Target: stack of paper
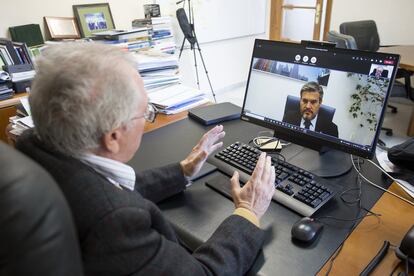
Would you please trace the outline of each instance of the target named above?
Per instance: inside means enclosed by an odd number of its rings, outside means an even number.
[[[162,52],[167,53],[174,54],[176,47],[175,41],[173,37],[172,17],[167,16],[163,17],[155,17],[151,18],[152,22],[152,47]]]
[[[144,87],[148,90],[156,88],[167,85],[176,84],[180,81],[180,77],[178,69],[178,59],[175,55],[165,54],[155,51],[146,51],[144,52],[136,53],[135,56],[138,65],[138,69],[143,79],[144,83]]]
[[[9,122],[12,123],[12,128],[11,133],[17,136],[19,136],[26,130],[34,127],[34,124],[32,120],[29,103],[27,97],[24,97],[20,98],[21,105],[17,107],[18,109],[17,116],[14,116],[9,118]]]
[[[205,103],[209,101],[204,92],[197,89],[178,84],[179,85],[174,85],[163,88],[157,89],[148,93],[149,98],[150,102],[154,104],[158,108],[161,113],[170,114],[175,114],[180,112],[194,107]]]

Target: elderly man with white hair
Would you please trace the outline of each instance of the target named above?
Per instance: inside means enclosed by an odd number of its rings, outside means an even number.
[[[55,46],[48,48],[36,63],[36,75],[29,100],[35,125],[34,131],[26,131],[17,142],[17,147],[47,169],[59,185],[69,203],[77,230],[86,275],[243,275],[251,266],[263,243],[264,234],[259,225],[259,219],[266,212],[274,192],[274,171],[269,158],[262,154],[250,180],[241,189],[236,172],[231,180],[235,210],[218,228],[208,241],[191,253],[181,246],[173,229],[156,205],[158,201],[185,190],[189,178],[198,172],[210,153],[222,146],[220,140],[225,135],[222,126],[216,126],[207,132],[184,160],[164,167],[137,173],[126,163],[133,157],[140,145],[146,121],[154,121],[156,113],[153,107],[149,104],[142,80],[136,70],[136,65],[130,55],[113,47],[90,43]]]

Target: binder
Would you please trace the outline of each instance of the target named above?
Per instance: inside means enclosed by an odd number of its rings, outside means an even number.
[[[13,61],[14,64],[20,64],[22,63],[16,51],[12,42],[8,40],[0,40],[1,44],[5,45],[8,52],[10,56]]]

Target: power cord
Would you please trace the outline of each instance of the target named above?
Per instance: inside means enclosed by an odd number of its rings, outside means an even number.
[[[369,184],[385,192],[390,194],[411,205],[414,206],[414,202],[411,201],[384,188],[376,184],[365,177],[355,165],[354,161],[351,154],[351,160],[354,168],[360,177],[361,177]],[[372,161],[368,159],[367,160],[367,161],[376,167],[382,172],[395,182],[399,183],[399,181],[393,177],[384,170],[378,165]]]
[[[344,244],[347,239],[351,234],[353,230],[356,226],[358,221],[368,216],[375,216],[378,220],[381,214],[376,214],[362,206],[362,180],[359,173],[356,178],[356,183],[358,184],[358,188],[351,188],[346,190],[341,193],[340,198],[346,205],[353,205],[358,204],[358,211],[354,219],[347,219],[339,218],[328,216],[318,218],[316,219],[321,219],[326,218],[345,221],[353,221],[353,223],[350,227],[348,232],[343,241],[330,260],[328,269],[325,274],[327,276],[331,271],[334,263],[336,259],[339,255],[343,248]],[[358,193],[355,200],[348,200],[344,197],[352,191],[357,191]],[[366,210],[369,214],[360,217],[361,210]],[[358,167],[361,171],[361,164],[364,164],[358,160]]]
[[[335,260],[343,248],[346,239],[349,237],[356,225],[358,220],[363,218],[367,216],[375,215],[378,219],[381,214],[375,214],[368,210],[362,207],[361,203],[362,189],[362,182],[361,178],[371,185],[398,198],[403,201],[409,204],[414,206],[414,203],[390,191],[389,191],[367,179],[361,172],[361,166],[364,162],[359,158],[356,158],[358,162],[356,166],[353,155],[351,155],[351,161],[355,170],[357,173],[357,180],[359,187],[357,188],[352,188],[345,191],[341,194],[341,199],[344,200],[343,195],[348,192],[352,190],[359,190],[359,195],[353,203],[358,203],[360,208],[358,211],[358,217],[360,212],[363,209],[367,211],[372,214],[370,215],[363,216],[359,218],[355,218],[355,221],[350,228],[350,230],[343,241],[338,249],[332,257],[327,271],[325,275],[328,276],[332,268]],[[379,166],[373,162],[371,160],[367,159],[368,162],[372,164],[376,167],[391,179],[398,183],[398,181],[390,175]],[[408,265],[408,261],[406,264],[405,275],[408,275],[409,270]],[[394,273],[398,266],[392,270],[391,276]]]

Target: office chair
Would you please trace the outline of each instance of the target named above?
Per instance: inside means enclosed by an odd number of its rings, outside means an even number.
[[[284,112],[286,113],[288,111],[293,110],[297,110],[298,114],[300,114],[300,98],[295,96],[289,95],[288,94],[286,101]],[[333,118],[336,110],[335,108],[322,104],[320,107],[318,115],[324,118],[328,121],[332,121]]]
[[[59,188],[48,173],[33,161],[16,150],[0,141],[0,226],[0,275],[47,275],[83,275],[83,271],[78,240],[72,219],[71,213],[64,197]]]
[[[346,22],[340,24],[340,33],[354,37],[358,50],[377,51],[380,47],[380,41],[378,32],[377,27],[375,21],[371,20],[366,20],[362,21]]]
[[[354,49],[358,49],[357,43],[355,38],[353,36],[341,33],[332,30],[328,32],[328,34],[327,38],[329,42],[333,42],[336,43],[336,47],[341,48]],[[394,131],[390,128],[383,127],[380,129],[384,130],[387,136],[392,136]],[[366,30],[371,29],[367,27],[370,27],[376,30],[376,26],[374,21],[368,21],[369,22],[373,22],[375,26],[373,28],[370,23],[365,23],[361,25],[364,25]],[[397,107],[388,104],[387,106],[390,108],[392,113],[396,113],[397,111]],[[349,22],[352,28],[350,27],[347,29],[352,29],[353,32],[356,29],[355,24],[351,24],[356,22]],[[373,50],[376,46],[379,46],[379,38],[378,41],[378,45],[374,43],[372,43],[371,47]],[[375,39],[369,39],[369,41],[375,41]],[[342,23],[341,26],[344,24],[346,23]],[[362,21],[362,22],[366,22],[367,21]]]
[[[336,31],[332,30],[328,32],[328,34],[327,38],[329,42],[333,42],[336,43],[336,47],[338,48],[353,49],[358,49],[357,46],[356,42],[353,36],[342,34]]]
[[[361,50],[376,51],[381,47],[387,47],[380,45],[380,40],[377,28],[375,21],[371,20],[367,20],[363,21],[345,22],[340,25],[340,33],[348,35],[353,36],[355,40],[357,45],[357,49]],[[413,73],[404,69],[400,68],[397,70],[396,79],[404,78],[404,84],[406,92],[406,97],[414,101],[414,97],[411,86],[411,77]],[[397,113],[397,108],[394,106],[388,105],[392,110],[393,113]],[[394,92],[390,94],[393,96]],[[401,83],[398,84],[402,85]]]

